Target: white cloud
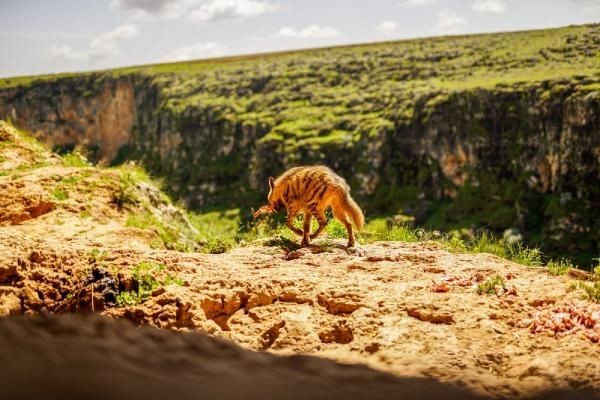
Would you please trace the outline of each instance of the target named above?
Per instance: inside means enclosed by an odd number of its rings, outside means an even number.
[[[494,14],[503,13],[506,8],[504,1],[500,0],[475,0],[475,1],[472,7],[475,11],[486,14]]]
[[[103,34],[99,35],[96,40],[107,41],[113,41],[125,39],[131,39],[137,36],[139,32],[136,25],[129,24],[125,24],[118,27],[113,30]]]
[[[289,27],[285,27],[279,30],[274,36],[277,37],[300,38],[314,39],[329,38],[335,37],[339,35],[339,31],[337,29],[329,27],[321,27],[317,25],[311,25],[301,30],[297,30],[293,28]]]
[[[45,55],[46,58],[50,60],[60,60],[58,59],[67,60],[80,60],[84,58],[83,52],[78,52],[73,50],[70,46],[66,45],[60,45],[52,44]]]
[[[427,5],[432,4],[436,1],[434,0],[400,0],[400,5],[404,7],[410,7],[423,6]]]
[[[118,8],[132,10],[137,10],[145,12],[149,14],[155,14],[153,15],[164,13],[177,4],[182,2],[179,0],[112,0],[110,4],[112,8]]]
[[[74,50],[71,46],[65,45],[59,45],[55,44],[51,45],[45,56],[49,60],[74,60],[94,62],[108,58],[119,54],[119,49],[118,42],[124,40],[128,40],[136,37],[139,34],[137,26],[130,24],[126,24],[118,27],[111,31],[97,35],[91,40],[86,49],[78,50]]]
[[[217,42],[207,42],[205,43],[199,43],[187,46],[176,48],[172,50],[161,59],[161,61],[168,62],[183,61],[202,58],[215,57],[220,56],[225,54],[227,50],[227,47]]]
[[[465,25],[467,21],[465,17],[458,15],[455,13],[447,10],[443,10],[438,13],[438,21],[436,27],[436,31],[440,33],[457,33],[461,27]]]
[[[385,35],[393,35],[397,34],[397,23],[392,21],[385,21],[381,23],[376,27],[377,31]]]
[[[269,0],[112,0],[111,7],[134,11],[136,17],[145,19],[152,18],[177,19],[185,19],[189,21],[198,21],[202,22],[226,19],[236,19],[252,17],[275,11],[279,8],[279,4]]]
[[[205,2],[198,7],[192,10],[186,18],[193,21],[207,21],[253,17],[266,13],[275,11],[280,7],[276,4],[268,1],[248,0],[214,0]]]

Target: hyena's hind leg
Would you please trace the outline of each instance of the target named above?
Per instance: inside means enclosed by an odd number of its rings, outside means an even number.
[[[293,225],[295,216],[296,216],[297,212],[298,211],[288,208],[287,212],[286,221],[286,226],[293,232],[300,236],[304,236],[304,235],[303,231],[297,228]]]
[[[306,212],[304,214],[303,236],[303,237],[301,246],[308,246],[310,241],[309,239],[310,237],[310,232],[311,226],[312,216],[310,213]]]
[[[348,216],[345,211],[341,210],[336,210],[336,208],[332,206],[332,212],[334,217],[340,221],[346,227],[348,234],[348,247],[355,247],[355,239],[353,231],[353,228]]]
[[[315,239],[324,230],[327,224],[327,220],[326,219],[324,210],[318,210],[315,208],[313,206],[310,210],[312,214],[317,220],[319,225],[316,231],[310,235],[310,239]]]

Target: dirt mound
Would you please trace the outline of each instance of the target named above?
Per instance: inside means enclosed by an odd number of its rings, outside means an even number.
[[[358,363],[402,377],[430,377],[469,389],[481,395],[499,397],[522,397],[553,389],[600,391],[600,348],[589,334],[598,331],[597,305],[580,299],[581,291],[569,291],[570,276],[550,276],[547,269],[521,266],[486,254],[452,254],[433,242],[410,243],[386,242],[363,245],[350,252],[343,247],[344,240],[316,241],[315,246],[290,252],[273,245],[276,241],[237,248],[225,254],[202,254],[169,250],[155,240],[167,236],[172,242],[179,243],[178,235],[186,229],[186,219],[151,186],[134,184],[115,171],[60,165],[43,165],[0,176],[0,186],[8,191],[0,201],[0,215],[6,216],[0,231],[0,315],[91,311],[145,325],[180,331],[199,331],[230,340],[246,348],[281,354],[308,354],[347,363]],[[585,318],[581,329],[538,329],[536,317],[575,305],[574,320]],[[55,208],[39,207],[27,199],[51,201]],[[140,214],[151,222],[147,227],[139,226]],[[188,363],[183,355],[166,364]],[[28,212],[28,217],[13,223],[15,216]],[[169,230],[172,225],[181,227],[179,231]],[[92,328],[89,338],[97,334]]]

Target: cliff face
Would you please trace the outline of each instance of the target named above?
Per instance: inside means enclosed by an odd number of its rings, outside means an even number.
[[[217,206],[225,208],[256,206],[265,196],[267,178],[293,165],[319,163],[330,165],[348,180],[368,215],[412,214],[418,223],[444,229],[486,227],[499,233],[508,228],[519,228],[530,242],[550,253],[576,253],[584,263],[599,255],[600,210],[600,69],[596,60],[600,45],[600,26],[591,25],[544,31],[422,40],[216,61],[177,64],[29,82],[0,89],[0,118],[10,118],[14,123],[54,147],[67,150],[75,146],[86,146],[93,159],[107,164],[139,159],[152,173],[165,178],[170,190],[193,207]]]
[[[64,151],[71,150],[76,145],[86,147],[93,159],[106,162],[114,158],[121,147],[129,142],[131,132],[135,117],[135,95],[132,77],[112,80],[102,76],[91,76],[83,79],[61,79],[56,81],[34,85],[25,90],[19,87],[6,89],[0,94],[0,115],[5,119],[9,119],[18,126],[29,131],[37,138],[57,149]]]

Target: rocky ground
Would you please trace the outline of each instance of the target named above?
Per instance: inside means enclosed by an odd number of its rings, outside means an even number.
[[[348,363],[358,363],[401,377],[427,377],[467,388],[480,395],[509,398],[533,395],[549,389],[585,389],[600,393],[600,347],[598,343],[600,306],[582,299],[582,292],[569,290],[570,283],[581,273],[553,277],[545,268],[521,266],[487,254],[453,254],[434,242],[411,243],[385,242],[363,245],[348,253],[341,241],[317,241],[314,247],[289,252],[282,247],[259,242],[221,254],[204,254],[156,248],[154,230],[126,226],[127,215],[136,212],[135,204],[125,209],[116,201],[122,188],[114,171],[64,165],[57,158],[23,142],[6,126],[0,126],[1,154],[0,195],[0,315],[95,311],[106,316],[177,331],[199,331],[234,342],[250,350],[264,350],[281,355],[306,354]],[[478,286],[497,275],[504,279],[504,288],[491,286],[489,293],[478,293]],[[156,215],[163,215],[168,205],[155,205]],[[57,185],[68,192],[68,197],[57,196]],[[149,189],[137,187],[139,196],[149,196]]]

